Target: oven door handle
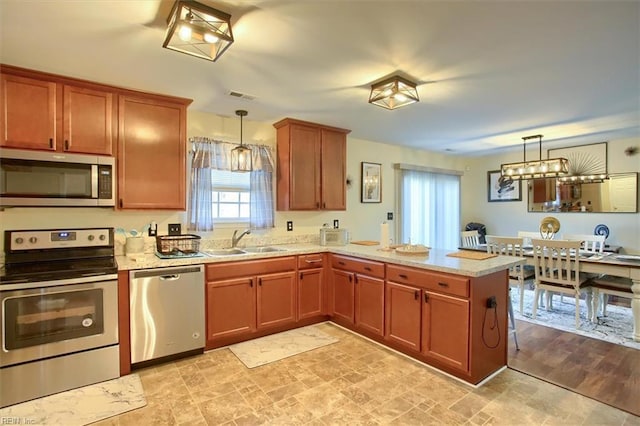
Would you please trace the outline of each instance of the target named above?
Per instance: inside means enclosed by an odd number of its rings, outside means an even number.
[[[105,274],[101,275],[95,275],[75,278],[59,280],[32,282],[23,282],[8,284],[3,284],[0,287],[0,291],[19,290],[24,290],[28,289],[50,287],[67,285],[78,284],[86,284],[97,283],[107,281],[117,281],[119,275],[115,274]]]

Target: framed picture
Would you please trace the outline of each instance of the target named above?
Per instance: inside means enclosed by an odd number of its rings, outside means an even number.
[[[521,180],[514,180],[510,177],[501,175],[501,170],[491,171],[487,172],[488,186],[488,202],[518,201],[522,201],[522,193],[521,189],[522,185]]]
[[[381,203],[381,164],[375,163],[361,162],[361,181],[362,185],[361,194],[361,203]]]
[[[547,150],[548,158],[566,158],[569,162],[568,167],[570,175],[580,175],[603,174],[607,174],[607,142],[602,142],[590,144],[561,148]]]

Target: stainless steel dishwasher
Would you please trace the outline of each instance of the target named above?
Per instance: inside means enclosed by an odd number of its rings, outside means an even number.
[[[205,344],[205,285],[203,264],[177,267],[159,268],[130,271],[130,320],[131,342],[131,363],[134,364],[185,353],[185,355],[203,351]]]

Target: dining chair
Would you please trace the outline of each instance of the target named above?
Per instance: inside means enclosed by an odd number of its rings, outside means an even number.
[[[535,274],[535,285],[532,315],[536,319],[540,291],[546,290],[546,309],[549,311],[553,309],[552,302],[552,293],[556,292],[574,296],[575,302],[575,327],[580,328],[580,293],[586,293],[587,315],[588,319],[592,320],[592,294],[588,279],[579,274],[579,250],[581,246],[581,241],[555,240],[532,239]]]
[[[468,247],[477,246],[480,244],[479,241],[479,232],[476,230],[473,230],[469,231],[462,231],[461,234],[461,247]]]
[[[519,306],[520,312],[522,315],[524,302],[524,277],[523,272],[524,260],[522,248],[522,238],[504,237],[486,235],[487,253],[523,258],[523,263],[509,268],[509,284],[511,285],[511,278],[516,279],[520,292],[520,302]],[[511,286],[510,286],[507,302],[508,314],[514,339],[516,350],[519,350],[516,325],[513,310],[511,296]]]
[[[524,239],[515,237],[507,237],[488,235],[486,237],[488,253],[504,255],[518,257],[524,259],[523,251],[522,247]],[[523,314],[524,298],[524,262],[523,264],[512,266],[509,270],[509,278],[516,280],[517,287],[519,288],[519,312]]]
[[[599,309],[599,305],[601,301],[604,303],[602,307],[602,315],[606,317],[606,305],[608,302],[608,296],[613,295],[619,297],[632,299],[633,297],[632,287],[633,283],[631,279],[626,277],[620,277],[605,275],[592,279],[590,283],[593,290],[593,297],[592,322],[597,323],[598,319],[597,314]]]
[[[581,234],[563,234],[561,239],[568,240],[581,241],[581,246],[580,250],[593,254],[602,254],[604,249],[605,241],[606,237],[603,235]],[[603,298],[597,304],[594,300],[594,306],[601,305],[603,310],[603,316],[606,316],[606,306],[608,303],[608,293],[604,293],[599,297]],[[584,278],[593,279],[601,277],[603,276],[600,274],[586,273],[581,273]],[[594,316],[593,320],[595,321],[595,317],[597,316],[597,312],[593,312]],[[563,301],[563,295],[561,295],[561,304]]]

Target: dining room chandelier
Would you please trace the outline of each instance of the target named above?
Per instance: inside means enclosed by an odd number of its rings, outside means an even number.
[[[419,102],[419,98],[417,90],[417,84],[405,78],[396,75],[376,83],[372,84],[370,94],[369,103],[388,109],[394,109],[414,103]]]
[[[538,178],[559,177],[568,174],[568,160],[562,157],[549,159],[542,159],[542,150],[541,143],[543,135],[523,136],[523,162],[501,164],[501,175],[510,177],[514,180],[536,179]],[[538,138],[539,150],[539,160],[531,161],[526,161],[526,142],[531,139]]]
[[[240,145],[231,150],[231,172],[249,172],[253,170],[252,165],[252,153],[251,149],[243,145],[242,129],[243,131],[242,121],[243,117],[249,113],[245,110],[236,110],[234,113],[240,117]]]
[[[234,41],[229,14],[191,0],[177,0],[174,5],[167,20],[167,28],[163,47],[197,57],[212,61],[216,61]]]

